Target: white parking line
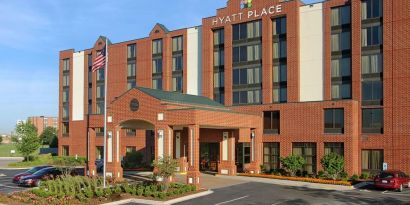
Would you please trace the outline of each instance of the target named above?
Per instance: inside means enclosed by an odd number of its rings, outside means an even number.
[[[238,198],[223,202],[215,204],[216,205],[220,205],[229,203],[235,201],[249,197],[250,196],[245,196]]]
[[[387,191],[383,191],[382,194],[389,195],[404,196],[409,196],[409,193],[394,193]]]

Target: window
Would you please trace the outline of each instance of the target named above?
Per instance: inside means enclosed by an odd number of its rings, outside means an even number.
[[[99,128],[95,128],[96,136],[104,136],[104,127],[97,127]]]
[[[62,101],[63,103],[67,103],[69,100],[69,90],[68,89],[64,89],[63,92],[63,97]]]
[[[104,98],[105,93],[104,92],[104,84],[101,84],[97,85],[96,89],[97,93],[96,92],[97,96],[95,97],[100,98]]]
[[[243,159],[244,159],[243,163],[245,164],[249,164],[251,161],[251,148],[250,143],[243,143]]]
[[[261,47],[260,43],[255,45],[243,46],[233,47],[233,62],[235,63],[239,62],[252,61],[260,60],[261,58]]]
[[[293,143],[293,148],[292,152],[294,156],[295,155],[302,156],[305,160],[306,163],[301,171],[306,173],[308,174],[312,174],[316,173],[317,160],[316,159],[316,143]]]
[[[264,147],[263,154],[264,154],[263,159],[263,163],[265,170],[269,171],[271,170],[275,170],[280,168],[280,158],[279,160],[280,154],[280,148],[279,143],[273,142],[275,143],[263,143]]]
[[[214,99],[213,97],[214,101],[215,101],[221,104],[224,104],[224,91],[220,91],[218,92],[214,92]]]
[[[376,54],[370,55],[362,56],[361,69],[362,67],[362,74],[371,74],[382,73],[383,71],[383,54],[379,53],[380,54]]]
[[[276,85],[273,89],[273,102],[276,103],[286,103],[287,101],[287,88],[286,86],[282,86],[276,87]]]
[[[343,134],[344,132],[344,109],[342,108],[338,108],[340,109],[325,109],[324,112],[324,133],[331,134]]]
[[[341,6],[343,7],[332,8],[331,19],[331,25],[334,26],[342,25],[351,23],[351,7],[349,6]]]
[[[362,154],[361,158],[362,162],[361,164],[362,166],[362,172],[378,172],[382,170],[384,159],[384,154],[383,150],[362,150]]]
[[[233,63],[242,62],[248,61],[247,60],[247,46],[239,46],[237,47],[233,47]]]
[[[362,133],[366,133],[383,134],[384,120],[383,121],[384,115],[383,109],[375,108],[377,109],[363,109],[362,112]]]
[[[96,114],[104,114],[104,101],[97,101],[96,106]]]
[[[64,135],[68,135],[69,133],[69,122],[63,122],[62,125],[62,134]]]
[[[128,80],[127,85],[127,90],[129,90],[136,87],[136,81],[134,80]]]
[[[333,83],[332,86],[332,98],[333,100],[342,99],[351,99],[351,84],[350,82],[346,83],[347,82],[342,82],[340,83]]]
[[[126,149],[126,153],[130,153],[134,151],[136,151],[136,147],[134,146],[127,146]]]
[[[136,75],[136,69],[135,62],[129,62],[127,66],[127,77],[135,77]]]
[[[261,103],[261,93],[259,89],[257,90],[239,91],[237,91],[233,92],[233,103],[234,105],[245,104],[257,104]]]
[[[214,75],[214,88],[219,88],[224,87],[224,71],[220,71],[222,72],[215,72]]]
[[[63,87],[69,86],[69,75],[63,75]]]
[[[336,59],[332,60],[332,77],[346,77],[351,76],[351,58],[349,57],[344,57],[346,58]]]
[[[63,106],[63,119],[68,119],[69,117],[69,106],[68,105],[69,104]]]
[[[152,43],[152,54],[162,54],[162,39],[157,39],[159,40],[154,40]]]
[[[104,151],[103,146],[96,146],[96,159],[99,160],[103,159],[104,155]]]
[[[331,44],[332,46],[332,52],[339,51],[350,50],[351,48],[351,32],[349,31],[343,31],[345,32],[334,34],[332,34]]]
[[[158,59],[154,59],[152,62],[152,72],[153,74],[158,73],[162,73],[162,58]]]
[[[103,68],[101,68],[96,71],[97,75],[97,81],[104,81],[105,71],[105,69]]]
[[[217,29],[219,30],[214,30],[213,34],[214,38],[213,41],[214,39],[214,45],[220,45],[224,44],[224,29]]]
[[[158,78],[160,79],[153,79],[152,83],[153,81],[153,89],[157,89],[162,90],[162,78]]]
[[[274,83],[287,82],[287,65],[285,64],[281,64],[277,65],[274,65],[273,68],[273,81]]]
[[[264,134],[279,134],[280,132],[280,111],[264,111]]]
[[[172,91],[181,92],[182,92],[182,77],[180,76],[178,77],[176,77],[172,78]]]
[[[261,83],[261,70],[258,66],[257,68],[251,68],[237,69],[233,69],[233,85],[248,85],[257,84]]]
[[[325,155],[327,155],[331,153],[335,153],[341,156],[344,156],[344,144],[343,142],[339,143],[340,142],[333,142],[335,143],[331,142],[333,143],[324,143],[325,149]]]
[[[131,44],[127,46],[127,57],[128,59],[133,58],[137,57],[136,56],[136,44]]]
[[[250,38],[256,38],[261,36],[261,21],[253,21],[255,22],[251,22],[238,24],[233,25],[233,40],[240,40]]]
[[[63,145],[62,148],[62,156],[69,156],[69,146],[67,145]]]
[[[281,40],[278,42],[274,42],[273,45],[273,57],[274,59],[285,58],[287,57],[287,41],[285,40]]]
[[[383,81],[375,80],[377,81],[363,81],[362,84],[362,100],[365,101],[379,101],[383,100]]]
[[[179,71],[183,69],[183,59],[182,55],[177,55],[179,56],[174,56],[172,60],[173,60],[172,63],[172,71]]]
[[[63,71],[69,71],[70,69],[70,59],[64,59],[63,62]]]
[[[381,0],[366,0],[362,1],[361,9],[362,17],[363,21],[365,19],[378,18],[383,16],[383,1]]]
[[[183,49],[183,37],[181,36],[176,37],[172,38],[172,51],[174,52],[178,51],[182,51]]]
[[[129,136],[136,136],[136,129],[126,129],[126,135]]]
[[[214,66],[223,66],[224,64],[224,50],[216,50],[218,51],[214,51]]]
[[[275,35],[286,34],[287,30],[286,25],[286,17],[282,17],[280,18],[276,18],[272,20],[273,30],[273,35]]]
[[[380,25],[376,25],[378,26],[373,26],[365,28],[362,28],[362,47],[378,45],[382,45],[383,43],[383,27]]]

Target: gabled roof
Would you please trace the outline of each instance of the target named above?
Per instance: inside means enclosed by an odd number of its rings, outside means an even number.
[[[211,107],[222,109],[226,108],[221,104],[214,101],[206,97],[193,95],[184,94],[176,92],[171,92],[148,88],[140,87],[135,88],[159,100],[163,101],[176,103],[180,104],[197,105]]]

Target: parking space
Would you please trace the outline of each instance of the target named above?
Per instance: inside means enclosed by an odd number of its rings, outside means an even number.
[[[379,189],[375,188],[372,184],[368,185],[354,191],[361,192],[365,192],[369,193],[378,194],[389,196],[389,195],[393,197],[393,196],[397,196],[410,197],[410,188],[406,188],[402,191],[404,192],[399,192],[395,190],[391,190]]]
[[[14,175],[23,172],[27,170],[10,170],[0,169],[0,193],[3,193],[8,194],[13,192],[26,190],[30,188],[22,187],[20,187],[16,184],[12,183],[12,179]]]

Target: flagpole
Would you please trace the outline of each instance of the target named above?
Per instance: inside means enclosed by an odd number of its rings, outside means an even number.
[[[103,174],[103,187],[106,188],[106,172],[107,158],[106,160],[107,152],[106,146],[107,136],[107,94],[108,70],[108,39],[106,36],[105,53],[106,57],[105,59],[104,82],[105,80],[104,87],[104,155]]]

